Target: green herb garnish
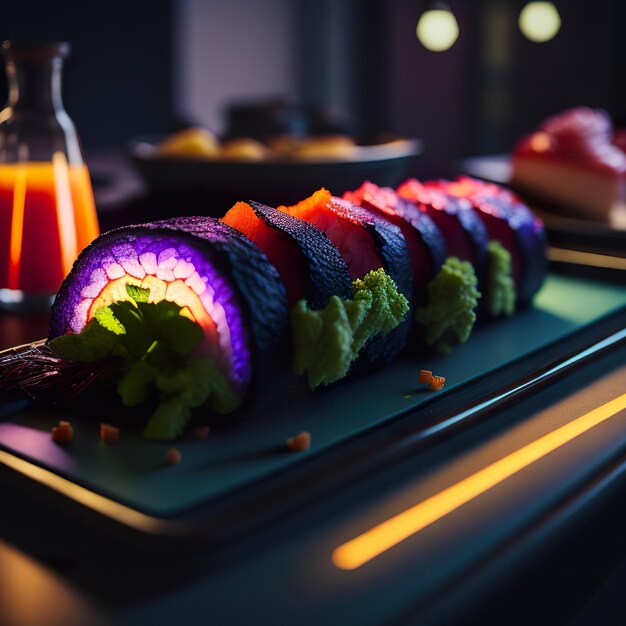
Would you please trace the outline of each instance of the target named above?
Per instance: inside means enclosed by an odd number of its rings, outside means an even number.
[[[441,351],[445,353],[450,351],[452,347],[451,339],[455,339],[462,343],[466,342],[470,335],[476,318],[475,308],[481,295],[476,287],[477,279],[472,265],[466,261],[461,261],[455,257],[449,257],[437,275],[428,285],[428,305],[416,311],[416,320],[423,328],[425,341],[429,345],[434,345]]]
[[[487,295],[489,310],[493,317],[497,317],[501,315],[510,316],[515,312],[516,291],[514,282],[511,275],[512,269],[511,254],[497,241],[493,240],[488,243],[487,250],[488,254],[489,286]]]
[[[171,439],[180,435],[191,416],[191,410],[206,404],[218,412],[226,413],[236,409],[241,400],[232,390],[226,378],[210,358],[190,356],[193,351],[203,340],[203,332],[199,325],[181,314],[181,306],[165,300],[155,303],[149,303],[149,290],[133,285],[126,285],[126,291],[130,299],[117,302],[99,309],[80,333],[63,335],[50,341],[48,346],[56,357],[87,363],[91,363],[110,357],[119,357],[121,365],[117,391],[126,407],[136,406],[156,396],[160,402],[143,432],[146,437],[154,439]]]
[[[382,268],[368,273],[364,278],[352,282],[353,296],[352,300],[343,300],[336,296],[331,297],[326,307],[320,310],[310,310],[305,300],[298,301],[291,312],[292,331],[294,344],[294,370],[301,375],[306,374],[308,383],[311,388],[332,383],[344,377],[364,345],[374,336],[386,334],[398,326],[408,313],[409,308],[408,301],[398,290],[394,282]]]

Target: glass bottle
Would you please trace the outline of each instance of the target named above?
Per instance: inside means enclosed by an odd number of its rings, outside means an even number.
[[[61,96],[61,77],[63,61],[70,51],[70,45],[62,42],[20,45],[5,41],[2,45],[9,85],[8,105],[0,112],[0,308],[16,310],[37,310],[48,306],[79,252],[100,233],[89,174],[84,162],[75,126],[64,109]]]

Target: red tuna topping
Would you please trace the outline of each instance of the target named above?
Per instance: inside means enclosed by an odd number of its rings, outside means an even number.
[[[350,207],[342,203],[341,199],[332,197],[329,191],[322,188],[309,197],[293,206],[278,206],[278,210],[282,211],[309,223],[325,233],[340,252],[348,267],[349,275],[352,280],[365,276],[369,271],[379,269],[385,265],[378,252],[372,234],[364,227],[364,223],[357,216],[350,213]]]
[[[421,304],[425,301],[427,286],[442,266],[447,255],[445,242],[441,233],[433,221],[427,214],[422,212],[412,203],[398,196],[394,190],[388,187],[382,188],[366,180],[356,191],[344,193],[344,198],[368,210],[395,225],[400,229],[405,239],[410,260],[413,277],[413,291],[416,304]]]

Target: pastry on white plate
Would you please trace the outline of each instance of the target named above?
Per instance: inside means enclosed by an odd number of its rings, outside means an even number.
[[[626,153],[612,143],[612,121],[605,111],[579,107],[549,118],[534,132],[520,141],[514,151],[512,161],[512,184],[522,192],[538,199],[543,199],[567,209],[574,215],[605,221],[610,221],[626,207]]]

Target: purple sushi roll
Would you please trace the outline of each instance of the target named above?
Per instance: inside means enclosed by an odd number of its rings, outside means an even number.
[[[209,217],[182,217],[162,221],[120,228],[103,234],[82,252],[61,287],[52,308],[50,331],[50,339],[69,333],[80,333],[100,308],[129,299],[127,285],[135,286],[149,293],[148,302],[170,301],[180,307],[180,313],[200,326],[204,337],[193,354],[212,359],[237,395],[245,396],[254,381],[256,387],[263,387],[262,374],[268,368],[257,363],[270,357],[283,339],[287,325],[287,302],[285,288],[277,272],[262,252],[244,236],[220,221]]]

